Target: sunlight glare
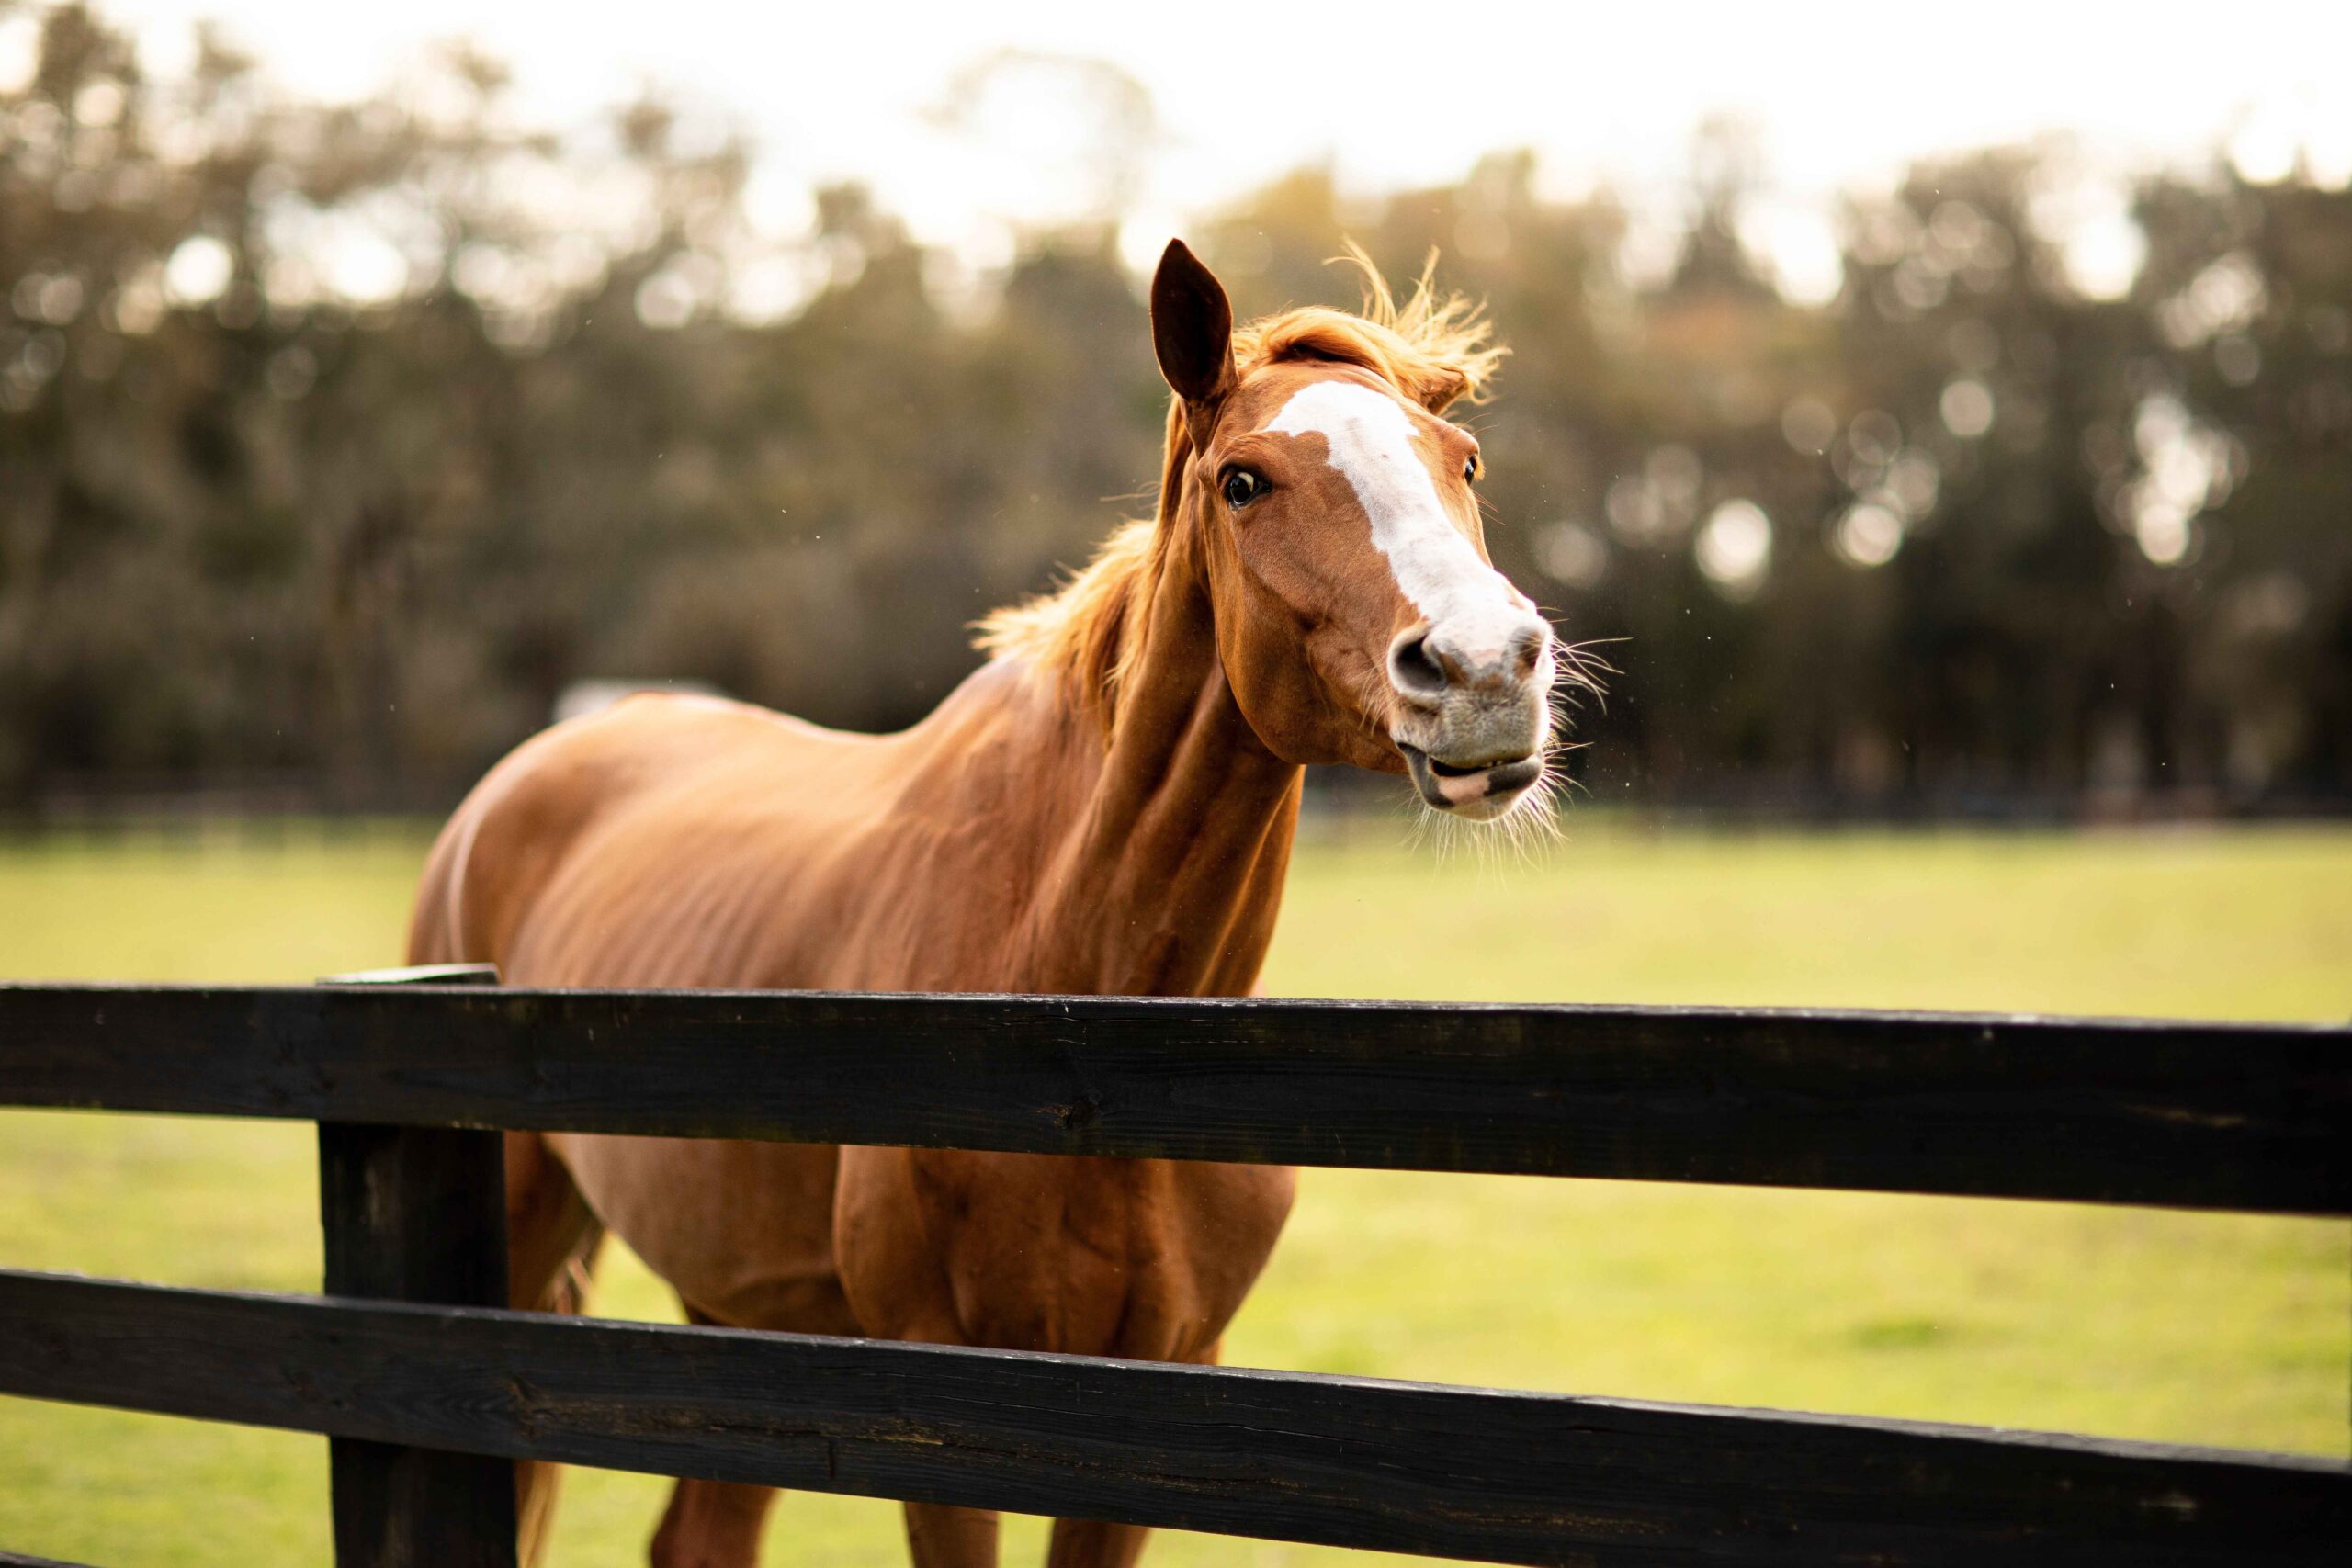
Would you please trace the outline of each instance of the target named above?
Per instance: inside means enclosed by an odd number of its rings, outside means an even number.
[[[1768,514],[1751,500],[1733,499],[1717,505],[1698,535],[1694,551],[1698,565],[1709,580],[1728,597],[1745,600],[1760,587],[1769,570],[1772,547],[1772,527]]]

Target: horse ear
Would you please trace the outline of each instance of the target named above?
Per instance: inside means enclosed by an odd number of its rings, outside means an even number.
[[[1450,406],[1470,390],[1470,378],[1459,371],[1447,368],[1433,370],[1425,376],[1417,389],[1418,400],[1433,414],[1442,415]]]
[[[1152,285],[1150,312],[1157,359],[1168,384],[1191,406],[1211,405],[1229,394],[1236,382],[1231,349],[1232,318],[1228,298],[1216,277],[1181,240],[1171,240],[1159,261]]]

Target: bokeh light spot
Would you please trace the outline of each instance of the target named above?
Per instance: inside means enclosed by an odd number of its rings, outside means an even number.
[[[1563,519],[1538,531],[1533,540],[1537,563],[1548,577],[1568,587],[1584,591],[1597,586],[1606,575],[1609,563],[1609,547],[1601,535],[1580,522]]]
[[[1959,378],[1946,385],[1939,398],[1939,412],[1945,425],[1955,436],[1970,440],[1980,438],[1991,429],[1995,415],[1995,398],[1984,383],[1973,378]]]
[[[1733,499],[1717,505],[1698,534],[1693,552],[1700,569],[1717,588],[1732,598],[1747,598],[1760,586],[1769,570],[1772,544],[1770,519],[1759,505],[1746,499]]]
[[[1852,566],[1864,569],[1878,568],[1892,560],[1900,549],[1905,536],[1904,520],[1885,505],[1865,501],[1849,507],[1841,514],[1831,532],[1832,548],[1840,559]]]
[[[196,235],[182,242],[173,252],[164,267],[164,286],[171,302],[185,307],[205,305],[218,298],[226,288],[233,274],[234,259],[227,243],[210,235]]]
[[[1837,434],[1838,423],[1835,412],[1821,399],[1807,395],[1794,399],[1782,410],[1781,433],[1791,447],[1800,453],[1816,455],[1826,452]]]

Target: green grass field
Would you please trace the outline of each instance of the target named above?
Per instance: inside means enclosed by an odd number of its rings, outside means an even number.
[[[1847,1411],[2342,1454],[2346,1451],[2352,1227],[2337,1223],[1886,1196],[1315,1171],[1275,1262],[1227,1341],[1232,1362],[1725,1404]],[[1536,863],[1496,868],[1399,847],[1376,825],[1303,846],[1267,981],[1299,995],[1930,1007],[2298,1020],[2352,1017],[2352,829],[2277,829],[2090,834],[1702,834],[1586,816]],[[424,841],[415,829],[0,847],[0,976],[292,981],[396,959],[403,906]],[[0,1264],[232,1287],[311,1290],[319,1269],[308,1128],[189,1121],[0,1113]],[[298,1564],[327,1560],[323,1443],[314,1439],[0,1399],[0,1548],[122,1566]],[[597,1472],[571,1478],[554,1561],[565,1566],[639,1563],[667,1483]],[[775,1565],[902,1562],[892,1504],[797,1495],[778,1507],[766,1554]],[[1170,1534],[1148,1559],[1163,1565],[1339,1563],[1349,1553]],[[619,1315],[670,1317],[660,1286],[628,1258],[609,1254],[597,1306]],[[1041,1526],[1009,1529],[1008,1562],[1038,1561]]]

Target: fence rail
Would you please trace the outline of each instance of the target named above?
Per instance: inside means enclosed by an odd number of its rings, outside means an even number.
[[[510,1564],[513,1495],[503,1461],[518,1457],[1532,1564],[2332,1562],[2352,1532],[2352,1463],[1913,1423],[556,1318],[503,1310],[494,1132],[501,1127],[1889,1190],[2333,1214],[2352,1213],[2352,1030],[1866,1013],[701,992],[526,991],[428,986],[300,988],[0,987],[0,1104],[318,1120],[330,1296],[186,1291],[0,1270],[0,1392],[326,1433],[334,1438],[337,1554],[344,1564]]]
[[[424,986],[310,988],[0,987],[0,1104],[442,1126],[469,1126],[1911,1191],[2330,1214],[2352,1210],[2352,1030],[1944,1014],[1131,998],[527,990]]]
[[[1965,1564],[2107,1561],[2188,1563],[2332,1561],[2352,1524],[2345,1466],[2330,1461],[1874,1420],[1468,1389],[1359,1379],[556,1318],[533,1314],[190,1291],[0,1272],[0,1388],[24,1393],[444,1450],[1520,1563],[1846,1562]]]

